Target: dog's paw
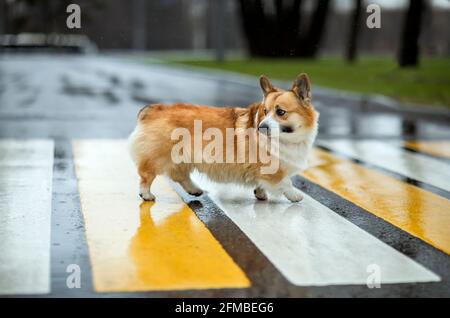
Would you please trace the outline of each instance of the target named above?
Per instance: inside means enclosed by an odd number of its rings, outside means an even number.
[[[260,188],[256,188],[254,191],[254,194],[257,199],[260,200],[264,201],[268,199],[267,194],[264,190]]]
[[[151,193],[139,193],[139,196],[145,201],[151,201],[155,200],[155,196]]]
[[[190,195],[197,196],[197,197],[202,195],[203,194],[203,190],[201,189],[194,183],[189,179],[180,182],[180,184],[185,191],[186,192]]]
[[[284,194],[289,201],[294,202],[299,202],[303,199],[303,195],[302,194],[299,190],[295,189],[291,189],[289,190],[284,192]]]
[[[197,196],[197,197],[202,195],[203,193],[204,192],[200,189],[196,189],[194,190],[188,191],[188,194],[195,196]]]

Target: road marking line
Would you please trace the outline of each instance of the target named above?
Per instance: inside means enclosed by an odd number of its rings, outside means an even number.
[[[377,141],[368,140],[364,141],[337,140],[331,141],[321,141],[319,144],[324,146],[337,152],[368,163],[379,166],[383,168],[414,179],[420,181],[427,183],[450,192],[450,165],[440,160],[426,157],[421,155],[408,152],[400,148]]]
[[[54,148],[53,140],[22,140],[2,139],[0,145],[0,294],[44,294],[50,292],[50,239],[52,183]]]
[[[404,144],[407,148],[434,156],[442,158],[450,159],[450,141],[405,141]]]
[[[430,271],[369,234],[355,225],[305,194],[302,203],[291,203],[284,199],[272,199],[268,202],[256,201],[251,190],[234,185],[214,183],[195,173],[193,178],[200,187],[208,191],[208,195],[253,242],[291,283],[302,286],[317,286],[341,284],[366,284],[371,263],[378,265],[381,271],[381,283],[397,283],[439,281],[439,277]]]
[[[175,290],[220,288],[243,288],[251,285],[246,276],[190,208],[182,200],[163,177],[156,178],[152,186],[152,191],[157,197],[156,202],[143,203],[138,197],[138,179],[135,168],[128,154],[125,140],[81,140],[73,142],[74,155],[82,209],[86,226],[86,232],[92,266],[94,289],[101,292],[127,291]]]
[[[383,219],[439,249],[450,254],[450,236],[448,232],[450,225],[450,201],[447,199],[396,179],[369,169],[344,159],[340,159],[322,150],[315,150],[311,167],[302,173],[304,177],[335,193],[371,213]]]

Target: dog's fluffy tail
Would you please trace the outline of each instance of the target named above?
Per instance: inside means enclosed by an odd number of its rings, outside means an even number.
[[[138,124],[130,135],[127,142],[128,151],[130,155],[132,160],[137,164],[138,156],[139,144],[138,140],[139,132],[139,126]]]
[[[138,119],[140,119],[142,113],[149,108],[153,107],[152,106],[152,104],[148,104],[150,105],[147,105],[141,108],[138,113],[137,116]]]
[[[150,119],[152,114],[152,113],[157,112],[164,109],[166,105],[162,104],[149,104],[140,109],[137,116],[138,117],[138,121],[141,120],[142,120],[150,116]]]

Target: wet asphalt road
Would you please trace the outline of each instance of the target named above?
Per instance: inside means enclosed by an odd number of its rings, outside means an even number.
[[[144,105],[155,102],[168,103],[178,101],[221,106],[228,105],[245,106],[261,98],[257,80],[232,76],[222,76],[212,73],[156,64],[143,65],[111,58],[92,56],[1,56],[0,61],[0,138],[48,138],[55,141],[52,202],[51,237],[51,296],[87,297],[129,296],[142,297],[165,296],[173,297],[212,296],[236,297],[240,296],[271,297],[342,297],[450,296],[450,259],[448,255],[382,219],[366,212],[359,206],[299,176],[295,178],[296,186],[338,214],[390,246],[441,276],[442,282],[393,284],[385,285],[379,289],[370,289],[363,285],[341,285],[317,287],[301,287],[292,285],[227,215],[207,195],[195,200],[178,189],[181,196],[251,280],[252,287],[244,289],[206,289],[208,290],[117,293],[97,293],[92,286],[92,273],[85,234],[71,144],[71,139],[125,139],[134,127],[137,112]],[[358,101],[323,93],[319,91],[314,96],[314,103],[320,114],[320,139],[346,138],[351,139],[372,139],[394,141],[405,139],[450,139],[449,124],[408,117],[407,123],[399,114],[366,112]],[[73,263],[79,264],[83,270],[81,289],[67,289],[66,284],[66,266]]]
[[[134,126],[137,111],[144,105],[154,102],[163,102],[167,103],[179,101],[220,106],[244,106],[261,99],[258,81],[242,77],[230,76],[221,76],[210,72],[200,71],[194,72],[190,69],[154,64],[150,66],[104,58],[90,57],[3,56],[1,60],[0,86],[1,98],[0,118],[2,122],[0,129],[1,137],[70,138],[122,138],[127,136]],[[314,90],[314,104],[320,113],[320,137],[383,138],[448,138],[450,134],[448,123],[424,121],[419,116],[414,122],[414,134],[403,129],[405,120],[396,114],[369,112],[364,112],[364,106],[359,101]]]

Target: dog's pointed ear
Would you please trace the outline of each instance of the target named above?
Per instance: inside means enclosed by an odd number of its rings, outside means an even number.
[[[265,97],[266,96],[271,92],[277,91],[276,90],[272,85],[269,80],[265,75],[261,75],[260,78],[260,85]]]
[[[296,95],[296,96],[302,100],[306,101],[310,101],[311,99],[311,85],[310,80],[307,74],[306,73],[302,73],[297,76],[297,77],[294,82],[291,89]]]

